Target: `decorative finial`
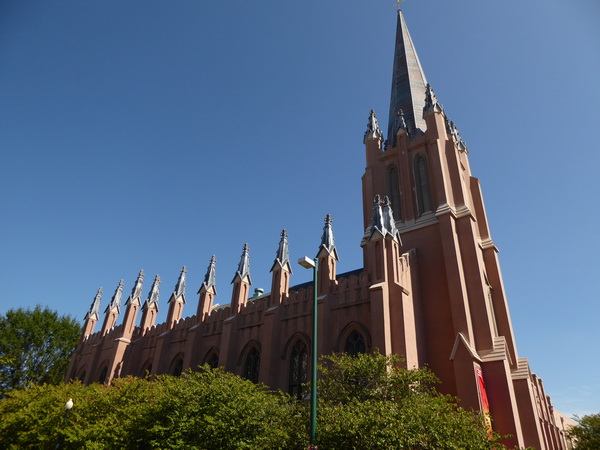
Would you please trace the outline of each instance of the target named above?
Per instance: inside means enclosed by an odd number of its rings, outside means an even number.
[[[85,319],[87,320],[89,318],[95,315],[97,316],[99,312],[102,293],[102,287],[100,287],[97,292],[94,298],[90,307],[90,309],[86,315]]]
[[[391,202],[388,196],[385,196],[383,202],[383,223],[385,228],[385,232],[393,239],[397,239],[399,243],[401,243],[398,229],[397,229],[393,215],[393,211],[391,206]]]
[[[177,297],[181,295],[185,294],[185,283],[186,273],[187,271],[185,266],[183,266],[180,273],[178,280],[175,287],[175,296]]]
[[[456,126],[453,121],[449,120],[449,119],[445,114],[445,119],[446,129],[457,146],[459,150],[468,153],[467,147],[458,130]]]
[[[320,248],[324,248],[329,254],[334,256],[336,260],[339,260],[334,242],[333,230],[332,225],[333,220],[330,214],[327,214],[324,220],[325,223],[321,240],[321,244]]]
[[[128,305],[136,298],[141,298],[142,288],[144,276],[144,272],[142,268],[139,273],[136,281],[133,287],[130,295],[126,303]]]
[[[283,229],[280,235],[281,237],[273,266],[272,265],[271,271],[273,271],[276,266],[282,267],[287,265],[287,270],[291,271],[291,267],[289,263],[289,254],[288,241],[287,239],[288,235],[287,230]]]
[[[159,291],[160,281],[160,276],[157,274],[155,277],[149,293],[147,299],[144,304],[142,308],[144,310],[154,304],[158,310]]]
[[[379,127],[378,120],[375,114],[373,109],[371,109],[367,125],[367,129],[364,134],[363,143],[364,143],[369,139],[383,139],[383,134]]]
[[[384,237],[386,232],[386,228],[384,223],[383,214],[381,206],[381,199],[379,195],[375,195],[373,203],[372,231],[378,230]]]
[[[432,88],[429,82],[426,86],[425,99],[425,105],[423,109],[423,118],[432,112],[438,112],[443,113],[443,108],[438,101]]]
[[[243,250],[236,274],[232,283],[233,283],[238,275],[242,281],[247,276],[251,285],[250,276],[249,250],[248,244],[245,242]]]
[[[122,296],[122,292],[124,283],[125,282],[121,279],[115,292],[112,298],[110,303],[107,307],[105,311],[106,312],[111,311],[114,309],[120,309],[120,304]]]
[[[399,109],[397,113],[396,122],[396,136],[400,133],[404,134],[408,134],[408,128],[405,120],[404,113],[402,109]]]
[[[206,291],[212,287],[216,293],[216,256],[212,254],[204,279],[203,283],[198,292],[199,295],[203,287]]]

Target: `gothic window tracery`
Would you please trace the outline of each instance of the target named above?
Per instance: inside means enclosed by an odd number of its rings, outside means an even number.
[[[176,356],[171,364],[171,368],[170,373],[174,376],[179,376],[182,374],[183,370],[183,356],[184,355],[180,354]]]
[[[289,378],[289,394],[300,399],[302,398],[302,385],[307,382],[308,370],[308,353],[307,348],[304,342],[299,339],[295,344],[290,355]]]
[[[243,377],[255,383],[258,383],[260,364],[260,354],[257,348],[253,347],[249,352],[245,360],[244,366]]]
[[[217,353],[213,353],[207,361],[207,363],[210,367],[214,369],[218,367],[219,359],[219,357]]]
[[[355,356],[361,353],[366,353],[366,348],[364,339],[362,335],[357,331],[352,331],[346,340],[344,348],[344,352],[352,356]]]

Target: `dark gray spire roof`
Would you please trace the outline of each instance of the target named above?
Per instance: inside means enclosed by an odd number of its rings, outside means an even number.
[[[373,238],[375,231],[377,231],[384,237],[388,236],[395,240],[401,244],[400,234],[396,226],[391,205],[389,198],[385,196],[383,202],[378,194],[374,199],[372,224],[366,229],[362,244],[363,245]]]
[[[383,221],[385,228],[385,232],[393,238],[397,239],[400,244],[401,242],[399,232],[396,226],[391,205],[391,202],[388,196],[385,196],[383,202]]]
[[[395,48],[391,95],[387,139],[390,143],[395,144],[395,135],[396,117],[399,110],[403,111],[408,133],[412,135],[416,129],[425,130],[426,126],[423,116],[423,109],[425,105],[425,90],[427,82],[403,15],[399,9],[398,14]]]
[[[100,303],[102,294],[102,288],[100,287],[97,292],[95,296],[88,312],[85,317],[85,320],[95,315],[98,316],[100,307]]]
[[[247,243],[243,246],[243,250],[239,264],[238,269],[232,281],[232,283],[236,281],[236,277],[239,277],[241,281],[247,276],[249,284],[251,284],[250,273],[249,252],[249,248]]]
[[[212,255],[207,271],[205,275],[203,283],[199,289],[198,293],[199,295],[203,288],[206,290],[213,288],[216,296],[216,256]]]
[[[131,293],[126,302],[126,305],[129,305],[133,300],[137,298],[138,300],[141,298],[144,273],[143,268],[139,273],[136,281],[133,288],[132,289]]]
[[[289,252],[287,236],[288,236],[287,232],[284,228],[280,235],[281,237],[278,249],[276,253],[276,257],[273,265],[271,269],[271,273],[276,267],[286,268],[291,273],[291,266],[289,262]]]
[[[183,266],[180,273],[179,277],[174,290],[174,297],[176,298],[182,295],[185,295],[185,287],[186,273],[187,271],[185,266]]]
[[[147,298],[142,308],[144,310],[155,304],[158,312],[158,308],[159,292],[160,278],[158,274],[155,277],[149,293]]]
[[[335,248],[334,240],[331,215],[327,214],[325,218],[325,224],[323,229],[323,233],[321,239],[321,243],[318,254],[322,249],[324,249],[337,260],[339,260],[336,247]]]
[[[383,139],[383,134],[379,126],[378,120],[375,114],[373,109],[371,109],[367,125],[367,129],[364,134],[363,143],[368,139]]]
[[[121,279],[116,290],[111,300],[111,301],[105,310],[105,313],[111,311],[115,309],[120,310],[120,306],[124,281],[122,280]]]

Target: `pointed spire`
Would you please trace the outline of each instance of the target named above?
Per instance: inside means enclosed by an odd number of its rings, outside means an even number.
[[[216,256],[212,255],[207,271],[205,275],[204,280],[198,292],[199,295],[203,289],[208,290],[212,287],[216,296]]]
[[[122,280],[121,279],[116,290],[111,300],[111,301],[105,310],[105,313],[111,311],[115,309],[119,310],[122,296],[122,293],[124,281]]]
[[[159,291],[160,281],[161,281],[158,273],[155,277],[149,293],[147,298],[141,310],[145,310],[154,305],[156,306],[157,312],[158,310]]]
[[[397,134],[400,133],[408,134],[408,130],[404,115],[404,113],[402,109],[400,109],[397,114],[396,119],[395,131],[395,135],[399,135]]]
[[[186,273],[187,271],[185,266],[183,266],[180,273],[179,277],[174,290],[174,297],[176,298],[180,296],[185,294],[185,285]]]
[[[321,244],[320,249],[325,249],[329,254],[334,256],[337,262],[339,260],[334,242],[333,230],[332,225],[332,219],[330,214],[327,214],[325,218],[325,223],[321,240]]]
[[[127,305],[131,304],[132,301],[137,298],[139,300],[141,297],[143,280],[144,278],[144,272],[142,268],[139,273],[136,281],[133,288],[132,289],[131,293],[126,302],[126,306]]]
[[[95,315],[97,317],[93,320],[97,320],[99,312],[102,293],[102,288],[100,287],[97,292],[95,296],[88,312],[85,317],[85,320],[87,320]]]
[[[378,120],[375,114],[373,109],[371,109],[368,121],[367,128],[366,132],[364,134],[363,143],[365,143],[367,139],[383,139],[383,134],[379,126]]]
[[[374,231],[379,231],[382,236],[385,236],[386,232],[386,229],[383,216],[383,212],[381,206],[381,200],[379,195],[376,195],[374,199],[373,208],[372,230],[371,235],[372,235]]]
[[[398,11],[398,16],[393,70],[391,96],[387,138],[394,146],[395,142],[395,129],[397,112],[402,109],[404,113],[407,129],[410,135],[414,134],[415,129],[426,130],[426,124],[422,117],[423,109],[425,105],[425,89],[427,82],[403,16],[402,11]]]
[[[239,263],[237,271],[232,282],[232,284],[239,275],[240,280],[244,280],[245,277],[248,277],[248,283],[252,284],[250,280],[250,273],[249,252],[249,248],[247,242],[243,248],[243,252]]]
[[[287,232],[284,228],[280,235],[281,237],[278,249],[276,253],[276,258],[271,269],[271,273],[277,266],[282,267],[286,267],[287,271],[291,272],[291,267],[289,261],[289,252],[287,236],[288,236]]]
[[[425,100],[425,105],[423,111],[423,118],[432,112],[443,112],[443,108],[438,101],[436,96],[429,82],[426,87]]]
[[[391,202],[388,196],[385,196],[383,203],[383,222],[386,232],[392,239],[396,239],[400,244],[401,242],[399,232],[396,226],[391,205]]]
[[[454,122],[452,121],[445,115],[445,121],[446,129],[456,144],[460,151],[468,152],[467,147],[460,134]]]

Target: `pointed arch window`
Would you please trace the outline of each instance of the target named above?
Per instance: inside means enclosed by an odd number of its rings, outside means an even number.
[[[181,375],[183,371],[183,355],[179,353],[174,359],[171,365],[170,373],[174,376],[181,376]]]
[[[219,357],[217,353],[213,353],[207,361],[207,364],[213,369],[217,368],[218,366],[219,361]]]
[[[140,374],[141,377],[146,378],[150,376],[152,369],[152,360],[150,359],[151,360],[147,360],[145,364],[142,367]]]
[[[432,207],[431,192],[427,161],[424,155],[420,154],[415,157],[414,164],[415,191],[419,216],[420,216],[427,212],[432,211]]]
[[[98,381],[100,384],[104,384],[106,381],[107,376],[108,372],[108,367],[105,365],[100,372],[99,379],[98,377]]]
[[[307,348],[304,342],[299,339],[295,344],[290,355],[289,378],[289,394],[299,399],[302,399],[302,391],[303,383],[306,383],[308,379],[308,353]]]
[[[402,219],[400,203],[400,194],[398,173],[396,167],[392,166],[387,169],[387,187],[388,195],[390,199],[393,213],[394,220],[400,220]]]
[[[246,358],[244,365],[243,377],[255,383],[258,383],[259,376],[260,362],[260,354],[257,348],[253,347],[249,352]]]
[[[362,335],[357,331],[352,331],[346,340],[344,351],[351,356],[355,356],[361,353],[366,353],[366,348],[364,339]]]

